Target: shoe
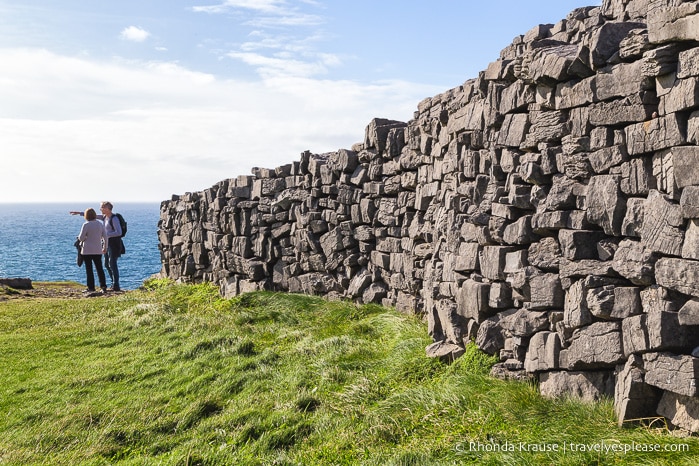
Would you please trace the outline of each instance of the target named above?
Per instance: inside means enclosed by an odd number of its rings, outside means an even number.
[[[106,287],[102,287],[101,290],[103,294],[106,294],[108,290],[107,289]]]
[[[118,287],[112,287],[107,290],[109,291],[115,292],[119,292],[122,290]]]
[[[87,294],[95,292],[95,290],[93,289],[88,289],[90,288],[83,290],[82,292],[83,294]]]

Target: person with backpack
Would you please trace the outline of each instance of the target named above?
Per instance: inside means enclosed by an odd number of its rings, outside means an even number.
[[[113,206],[111,202],[105,201],[100,204],[101,215],[97,215],[97,218],[103,221],[108,239],[108,244],[106,252],[104,256],[105,267],[107,270],[112,281],[111,291],[121,291],[119,281],[120,272],[118,266],[118,259],[125,251],[122,239],[121,239],[126,232],[126,223],[121,215],[113,213]],[[70,215],[83,215],[83,212],[71,211]]]

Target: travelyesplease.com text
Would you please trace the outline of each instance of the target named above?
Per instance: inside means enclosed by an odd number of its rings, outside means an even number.
[[[689,452],[689,445],[684,443],[672,444],[632,443],[609,443],[604,441],[593,443],[578,443],[574,442],[548,443],[544,442],[540,443],[514,442],[505,441],[501,443],[479,442],[470,441],[457,444],[456,451],[463,453],[486,452],[546,452],[563,453],[572,452],[576,453],[593,452],[606,454],[619,453],[627,454],[633,452]]]

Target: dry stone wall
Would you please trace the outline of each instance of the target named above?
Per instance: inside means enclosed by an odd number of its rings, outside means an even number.
[[[262,289],[315,294],[393,306],[402,311],[424,315],[434,344],[426,348],[430,357],[457,358],[468,340],[501,359],[494,375],[537,378],[542,393],[551,396],[570,394],[590,399],[613,395],[619,421],[661,414],[682,428],[699,431],[699,357],[699,240],[699,1],[663,0],[605,0],[602,6],[577,9],[555,25],[540,25],[518,37],[477,78],[419,103],[413,119],[406,123],[376,118],[367,126],[362,143],[327,154],[302,153],[299,161],[273,169],[255,168],[252,174],[222,181],[209,189],[177,196],[162,204],[159,236],[164,276],[187,282],[214,281],[226,296]]]

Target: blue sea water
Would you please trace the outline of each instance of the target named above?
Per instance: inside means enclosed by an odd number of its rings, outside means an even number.
[[[71,216],[68,212],[72,210],[83,211],[91,206],[99,213],[99,204],[89,205],[51,203],[33,204],[0,204],[0,277],[26,277],[36,281],[61,281],[68,280],[86,284],[85,268],[77,266],[74,242],[85,219],[81,216]],[[120,283],[122,289],[137,289],[146,278],[160,271],[160,257],[158,247],[157,227],[160,207],[158,203],[123,203],[116,205],[114,211],[122,214],[128,223],[128,231],[124,239],[126,253],[119,259]],[[107,286],[111,284],[107,273]]]

